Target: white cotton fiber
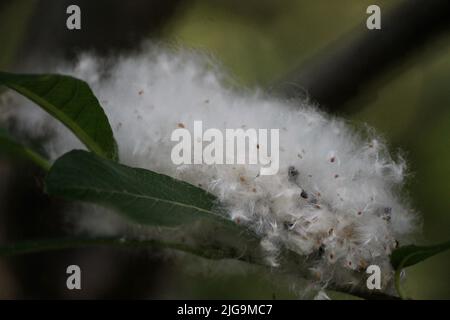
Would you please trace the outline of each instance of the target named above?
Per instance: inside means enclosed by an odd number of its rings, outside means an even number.
[[[269,97],[258,91],[239,91],[227,87],[221,74],[209,59],[191,52],[175,52],[149,46],[137,54],[105,60],[90,56],[82,56],[74,68],[63,67],[47,71],[70,74],[88,82],[104,108],[112,127],[120,149],[120,158],[123,163],[164,173],[202,187],[215,194],[226,208],[230,218],[258,232],[271,264],[277,266],[276,252],[281,244],[302,255],[316,254],[317,260],[312,271],[319,281],[343,284],[355,284],[365,278],[364,269],[371,264],[380,265],[384,274],[383,284],[388,283],[392,274],[388,255],[399,243],[406,244],[417,225],[416,216],[400,194],[405,176],[405,163],[401,158],[393,159],[380,139],[368,130],[357,131],[345,121],[326,115],[306,103],[292,103]],[[202,120],[204,128],[216,128],[224,131],[228,128],[276,128],[280,130],[280,167],[277,175],[259,176],[253,167],[245,165],[174,165],[170,158],[172,147],[176,144],[170,140],[172,131],[181,126],[191,130],[195,120]],[[8,93],[1,110],[3,121],[17,120],[22,129],[39,135],[49,131],[56,133],[45,147],[53,160],[68,150],[82,147],[69,131],[27,100]]]

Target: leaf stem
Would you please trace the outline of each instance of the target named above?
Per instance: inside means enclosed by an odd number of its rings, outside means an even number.
[[[34,163],[45,171],[47,172],[50,170],[51,166],[50,162],[35,152],[28,148],[23,148],[22,153],[22,154]]]
[[[0,145],[1,149],[11,154],[17,155],[26,158],[43,169],[44,171],[49,172],[51,165],[48,160],[47,160],[39,154],[31,149],[13,139],[7,132],[7,131],[0,127]]]

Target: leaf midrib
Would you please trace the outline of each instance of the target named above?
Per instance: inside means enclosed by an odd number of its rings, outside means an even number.
[[[137,194],[124,191],[113,191],[100,188],[84,187],[67,187],[65,188],[60,188],[61,190],[63,189],[67,191],[73,190],[86,192],[87,191],[95,192],[100,193],[112,195],[123,195],[136,198],[143,199],[152,200],[157,202],[161,202],[178,206],[186,208],[194,209],[202,212],[212,214],[215,216],[219,217],[224,220],[228,220],[216,212],[202,208],[192,205],[187,204],[177,201],[164,199],[142,194]]]

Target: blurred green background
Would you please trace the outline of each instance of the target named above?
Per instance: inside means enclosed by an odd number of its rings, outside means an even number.
[[[319,55],[343,35],[356,32],[365,27],[367,5],[379,4],[383,14],[402,2],[395,0],[378,1],[366,0],[245,0],[198,0],[194,1],[178,1],[158,26],[151,25],[143,32],[153,39],[206,51],[215,57],[231,75],[237,86],[268,88],[288,73]],[[450,240],[450,38],[446,35],[438,38],[421,51],[408,58],[406,65],[380,76],[366,88],[362,98],[351,100],[338,110],[332,112],[359,123],[367,123],[385,137],[393,151],[401,149],[409,164],[410,174],[407,186],[413,206],[423,215],[424,240],[431,243]],[[289,279],[275,279],[265,276],[257,270],[239,264],[232,267],[203,264],[199,269],[197,260],[183,259],[165,274],[165,281],[156,297],[173,298],[297,298],[295,291],[289,290]],[[43,1],[18,0],[4,2],[0,8],[0,68],[24,68],[21,59],[31,50],[46,50],[27,46],[29,25]],[[406,291],[414,298],[437,299],[450,299],[450,251],[407,269]],[[84,30],[95,34],[97,28]],[[42,16],[42,25],[47,20]]]

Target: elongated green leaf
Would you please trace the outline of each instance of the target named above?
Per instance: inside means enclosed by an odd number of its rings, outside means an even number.
[[[178,242],[173,242],[163,241],[156,239],[128,239],[121,237],[110,237],[108,238],[68,238],[52,239],[28,241],[5,245],[0,246],[0,256],[14,256],[40,252],[45,252],[57,250],[95,246],[133,247],[138,248],[154,248],[173,249],[196,255],[204,258],[213,259],[238,258],[242,259],[242,257],[237,255],[233,256],[224,255],[220,248],[212,248],[200,246],[193,246]]]
[[[430,246],[422,246],[410,245],[398,248],[392,253],[391,258],[391,263],[394,269],[404,268],[418,263],[428,258],[445,251],[450,249],[450,241],[436,245]]]
[[[141,224],[172,226],[191,222],[200,218],[214,219],[229,222],[213,210],[215,203],[215,197],[207,192],[190,184],[174,179],[168,176],[142,169],[128,167],[85,151],[75,150],[64,155],[55,162],[46,179],[46,189],[49,194],[103,205],[114,208],[127,217]]]
[[[232,246],[228,243],[220,243],[224,246],[211,245],[211,242],[205,241],[201,243],[196,242],[192,243],[187,243],[177,238],[169,240],[161,239],[158,236],[150,238],[142,238],[138,239],[134,238],[114,237],[80,238],[70,238],[42,239],[12,243],[13,244],[0,245],[0,257],[4,257],[21,255],[33,253],[84,247],[97,246],[129,247],[142,248],[158,248],[178,250],[204,258],[213,260],[228,259],[236,259],[242,261],[262,264],[262,256],[258,250],[241,250]]]
[[[0,85],[4,85],[12,89],[25,96],[40,106],[46,111],[65,125],[85,144],[87,148],[101,156],[115,160],[117,159],[117,146],[113,136],[113,133],[105,114],[97,99],[87,84],[83,81],[69,76],[47,74],[49,75],[37,75],[15,74],[0,72]]]
[[[48,161],[40,155],[32,150],[17,142],[7,133],[5,129],[0,128],[0,151],[5,151],[10,154],[17,155],[27,158],[42,168],[46,171],[50,170],[50,165]]]

